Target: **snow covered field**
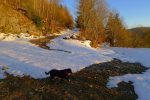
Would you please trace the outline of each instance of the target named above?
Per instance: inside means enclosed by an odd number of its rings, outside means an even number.
[[[75,40],[67,40],[61,39],[64,37],[71,34],[69,33],[75,33],[73,32],[68,31],[67,33],[53,40],[49,45],[51,49],[57,49],[67,51],[69,52],[58,51],[54,50],[48,50],[40,48],[32,44],[25,40],[2,41],[0,43],[0,67],[1,69],[5,69],[9,72],[16,75],[21,75],[25,74],[33,76],[31,77],[40,78],[45,77],[45,71],[48,71],[54,68],[58,69],[71,68],[72,68],[73,71],[77,71],[89,65],[102,62],[109,61],[111,60],[111,57],[108,57],[104,55],[98,51],[86,45],[88,44],[86,43]],[[0,77],[3,78],[3,71],[0,72]]]
[[[44,73],[46,71],[48,71],[54,68],[58,69],[71,68],[74,72],[92,64],[106,62],[110,61],[114,58],[118,58],[124,61],[137,62],[143,63],[142,64],[147,67],[150,67],[150,49],[139,49],[117,48],[105,48],[95,49],[91,48],[88,41],[85,42],[71,39],[67,40],[61,39],[71,34],[76,34],[76,31],[66,31],[68,32],[63,32],[64,34],[63,35],[59,37],[54,39],[48,46],[52,49],[57,49],[67,51],[69,52],[67,52],[52,50],[48,50],[40,48],[23,39],[15,39],[11,41],[0,41],[0,70],[0,78],[4,78],[3,73],[5,70],[9,72],[10,73],[17,75],[24,75],[22,74],[30,75],[35,78],[41,78],[46,77]],[[149,100],[150,96],[150,70],[149,70],[143,74],[127,75],[114,77],[110,77],[110,82],[108,83],[108,87],[112,87],[117,86],[117,83],[123,81],[132,81],[134,82],[135,90],[139,97],[139,100]]]

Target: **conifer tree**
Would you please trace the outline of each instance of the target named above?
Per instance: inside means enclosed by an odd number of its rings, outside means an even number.
[[[124,26],[123,22],[119,16],[119,14],[117,13],[110,13],[109,18],[108,16],[108,21],[106,27],[106,41],[110,43],[111,46],[120,46],[124,47],[125,46],[129,46],[131,43],[131,35],[127,30],[125,27],[125,24]]]
[[[109,18],[108,16],[108,21],[106,26],[106,30],[107,32],[106,33],[108,42],[109,42],[111,46],[115,46],[115,44],[117,41],[117,37],[119,33],[123,30],[123,25],[120,19],[118,14],[116,13],[117,14],[110,13]]]

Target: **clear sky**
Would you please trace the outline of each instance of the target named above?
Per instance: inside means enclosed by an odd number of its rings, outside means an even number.
[[[63,2],[62,3],[67,6],[69,10],[75,19],[76,16],[76,12],[78,12],[76,10],[78,2],[78,0],[62,0]]]
[[[149,26],[150,28],[150,0],[107,0],[107,2],[110,8],[116,10],[120,13],[121,18],[123,19],[125,23],[129,28],[133,27],[142,26]],[[75,18],[76,14],[76,9],[77,1],[79,0],[64,0],[64,5],[65,3]]]
[[[116,9],[120,14],[127,26],[128,25],[129,27],[144,26],[149,26],[150,28],[150,0],[108,0],[108,4],[112,9]]]

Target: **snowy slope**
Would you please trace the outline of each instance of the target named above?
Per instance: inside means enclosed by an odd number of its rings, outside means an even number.
[[[104,55],[99,53],[99,51],[96,51],[96,50],[89,47],[86,47],[83,42],[82,44],[80,41],[74,40],[67,40],[61,39],[64,37],[68,35],[76,33],[76,31],[72,32],[73,31],[67,31],[66,34],[63,35],[53,40],[54,41],[50,44],[49,45],[51,49],[53,49],[64,50],[64,51],[50,50],[43,49],[31,44],[27,41],[23,40],[5,41],[1,41],[0,44],[0,68],[3,69],[3,68],[7,69],[7,71],[16,75],[20,75],[25,74],[33,76],[31,77],[40,78],[45,77],[44,71],[48,71],[54,68],[58,69],[71,68],[72,68],[73,71],[77,71],[87,66],[92,64],[101,62],[110,61],[111,59],[111,57],[104,56]],[[2,79],[3,75],[3,71],[0,72],[0,76]],[[66,51],[69,51],[67,52],[63,52]]]
[[[41,78],[46,77],[44,73],[46,71],[48,71],[54,68],[58,69],[71,68],[74,72],[79,70],[92,64],[105,62],[110,61],[114,58],[118,58],[124,61],[137,62],[143,63],[142,64],[147,67],[150,67],[150,49],[140,49],[118,48],[107,48],[95,49],[90,47],[89,44],[91,42],[87,41],[86,42],[75,40],[64,40],[63,38],[70,35],[78,33],[78,31],[65,31],[67,32],[62,32],[63,35],[57,38],[56,38],[49,44],[47,45],[53,50],[48,50],[40,48],[28,42],[27,40],[23,39],[14,39],[10,41],[0,41],[0,69],[4,69],[0,71],[0,78],[4,78],[3,74],[4,70],[5,70],[15,75],[24,75],[22,74],[30,75],[35,78]],[[114,77],[110,77],[110,81],[108,84],[109,87],[112,87],[117,86],[117,83],[123,81],[132,81],[134,82],[135,90],[139,97],[139,100],[148,100],[150,97],[150,85],[150,70],[149,70],[143,74],[126,75],[122,76]]]

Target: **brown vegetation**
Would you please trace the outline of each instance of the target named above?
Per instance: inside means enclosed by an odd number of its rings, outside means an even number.
[[[76,21],[77,23],[77,27],[81,29],[81,31],[82,31],[80,35],[81,37],[92,41],[92,46],[95,47],[99,45],[97,44],[101,44],[104,40],[104,22],[106,19],[107,12],[107,8],[104,0],[80,0],[80,2],[78,10],[78,17]]]
[[[62,6],[59,1],[60,0],[0,0],[0,4],[8,5],[16,10],[20,11],[35,23],[38,28],[44,33],[53,33],[61,30],[65,28],[72,28],[74,23],[73,24],[73,19],[66,7]]]
[[[78,10],[77,27],[79,27],[81,30],[80,38],[82,39],[86,39],[91,40],[91,45],[94,47],[100,46],[103,42],[108,42],[112,46],[130,47],[131,45],[131,35],[126,29],[121,18],[120,18],[118,13],[113,13],[110,11],[108,11],[108,7],[105,2],[105,0],[80,0],[80,4]]]
[[[54,36],[48,36],[44,38],[42,38],[30,40],[31,43],[36,45],[44,49],[45,49],[49,50],[50,48],[51,47],[47,46],[47,43],[50,43],[52,39],[56,38],[58,36],[52,35]]]
[[[11,7],[4,5],[0,3],[0,32],[7,33],[28,33],[32,32],[37,33],[41,33],[37,28],[35,24],[28,18],[19,12],[14,9],[11,8]]]
[[[129,30],[132,34],[133,42],[132,40],[133,46],[133,47],[137,47],[150,48],[150,28],[148,27],[136,27],[138,28],[129,29]]]
[[[106,42],[110,44],[110,46],[115,47],[150,47],[149,36],[150,36],[149,33],[150,31],[144,32],[144,34],[133,34],[129,31],[127,30],[125,25],[118,13],[111,11],[107,8],[110,8],[106,5],[105,0],[79,0],[78,14],[76,22],[77,22],[77,27],[80,28],[81,31],[79,39],[86,40],[91,40],[91,46],[96,47],[100,46],[102,43]]]
[[[110,43],[110,46],[119,47],[132,47],[132,40],[131,33],[126,29],[124,24],[123,23],[123,22],[120,17],[118,13],[110,13],[109,18],[108,16],[108,21],[106,27],[105,33],[106,39],[107,42]]]

